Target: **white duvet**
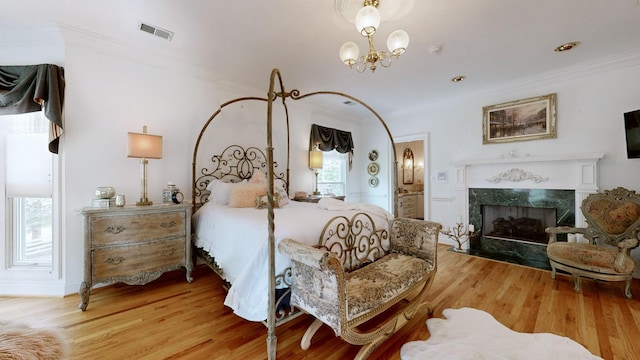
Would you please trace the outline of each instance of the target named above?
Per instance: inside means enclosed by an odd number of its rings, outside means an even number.
[[[223,270],[224,278],[232,284],[224,303],[233,309],[235,314],[251,321],[261,321],[267,319],[268,305],[268,242],[267,209],[231,208],[227,206],[207,203],[192,216],[195,236],[195,244],[209,253]],[[374,219],[377,229],[388,228],[392,215],[383,209],[374,205],[347,203],[333,199],[323,199],[317,204],[291,201],[285,206],[274,211],[276,250],[275,249],[276,274],[281,274],[290,264],[289,259],[277,252],[277,245],[281,239],[290,238],[312,245],[317,244],[319,236],[325,224],[332,218],[339,215],[345,215],[350,218],[354,213],[365,211]]]

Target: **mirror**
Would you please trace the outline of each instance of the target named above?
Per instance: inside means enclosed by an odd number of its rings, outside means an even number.
[[[403,172],[403,184],[413,184],[414,180],[414,157],[413,152],[410,148],[406,148],[403,152],[403,160],[402,164]]]

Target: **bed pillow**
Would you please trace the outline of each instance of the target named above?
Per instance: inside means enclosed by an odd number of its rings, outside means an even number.
[[[266,195],[266,187],[262,184],[255,184],[246,182],[248,183],[241,183],[234,186],[231,191],[229,204],[227,205],[230,207],[240,208],[244,208],[248,207],[255,208],[256,204],[256,196]]]
[[[224,205],[228,205],[230,201],[230,198],[233,187],[237,185],[236,183],[224,182],[220,180],[216,179],[211,181],[207,187],[210,192],[209,201],[214,204]]]
[[[285,190],[286,188],[286,184],[284,180],[280,179],[275,179],[274,182],[274,188]]]
[[[290,200],[289,200],[287,192],[282,188],[276,188],[275,192],[279,197],[279,207],[282,207],[288,204]]]
[[[263,172],[258,170],[259,171],[254,171],[251,178],[250,178],[248,182],[254,184],[266,184],[267,182],[266,176]]]

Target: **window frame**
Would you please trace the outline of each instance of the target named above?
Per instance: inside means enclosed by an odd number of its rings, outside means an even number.
[[[333,192],[333,193],[329,195],[339,195],[346,196],[347,187],[347,183],[348,161],[348,154],[342,154],[335,150],[323,152],[323,164],[329,159],[337,159],[340,163],[341,171],[340,171],[342,179],[339,181],[321,181],[323,176],[324,176],[323,172],[325,171],[324,167],[318,170],[318,179],[317,186],[319,191],[326,186],[330,186],[339,185],[343,188],[342,194],[337,193]],[[322,195],[328,195],[326,194],[321,191]]]
[[[5,249],[5,256],[0,256],[0,280],[9,283],[20,284],[26,280],[31,281],[61,279],[61,265],[60,224],[61,212],[60,189],[60,160],[58,154],[51,154],[51,171],[50,178],[52,207],[51,212],[51,257],[49,262],[20,261],[16,257],[19,245],[14,243],[15,227],[15,212],[18,205],[14,199],[35,198],[47,198],[47,196],[16,195],[9,197],[5,187],[7,175],[5,166],[0,166],[0,216],[3,220],[0,224],[0,246]],[[0,157],[6,160],[7,152],[7,143],[4,136],[0,136]],[[46,128],[50,127],[49,120],[41,113],[46,122]],[[23,288],[19,285],[15,288]],[[43,146],[48,146],[48,142]],[[1,121],[3,116],[0,116]]]

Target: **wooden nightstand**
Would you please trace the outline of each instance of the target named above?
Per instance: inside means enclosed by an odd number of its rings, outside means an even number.
[[[120,282],[132,285],[142,285],[156,279],[165,272],[185,267],[187,281],[191,282],[192,261],[191,254],[191,204],[159,204],[147,206],[132,206],[105,208],[84,208],[81,212],[84,218],[83,224],[85,247],[85,261],[84,280],[80,287],[81,303],[79,307],[83,312],[87,308],[92,287],[100,283],[110,284]]]
[[[344,201],[345,197],[346,196],[333,196],[323,195],[315,196],[311,195],[306,197],[300,198],[293,198],[294,201],[305,202],[317,203],[320,199],[325,198],[333,198],[335,199]]]

